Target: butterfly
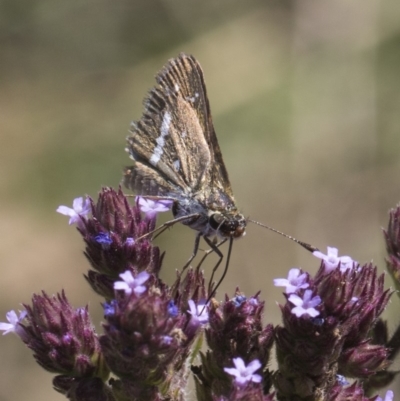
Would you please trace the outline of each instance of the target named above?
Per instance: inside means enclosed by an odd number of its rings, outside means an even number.
[[[149,93],[144,102],[144,111],[140,120],[132,123],[127,142],[127,150],[136,164],[125,169],[123,182],[125,186],[141,196],[157,199],[167,199],[172,201],[172,212],[175,219],[165,223],[164,228],[179,221],[197,231],[194,249],[191,257],[185,266],[186,268],[197,254],[200,238],[204,239],[211,248],[220,258],[214,270],[215,271],[221,261],[223,256],[218,246],[225,241],[230,240],[229,255],[232,247],[232,240],[244,236],[247,222],[245,217],[239,212],[235,202],[227,172],[214,128],[202,69],[197,60],[192,56],[182,53],[177,57],[169,60],[156,77],[157,85]],[[217,246],[215,238],[221,241]]]

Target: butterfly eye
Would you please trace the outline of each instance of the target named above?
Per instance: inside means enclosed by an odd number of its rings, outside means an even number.
[[[243,236],[245,232],[246,221],[244,218],[238,219],[230,219],[226,217],[220,213],[213,213],[209,218],[209,223],[211,228],[219,232],[222,236],[231,237],[235,237],[235,238]]]
[[[212,229],[216,230],[220,229],[223,224],[224,226],[224,221],[225,219],[222,214],[218,213],[213,213],[209,218],[209,223],[212,228]]]

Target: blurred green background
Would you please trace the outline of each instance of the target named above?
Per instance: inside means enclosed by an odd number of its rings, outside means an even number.
[[[0,0],[0,90],[1,240],[0,321],[9,309],[15,309],[42,288],[52,294],[64,288],[75,307],[89,303],[95,322],[101,322],[100,299],[91,293],[81,275],[89,268],[82,254],[83,244],[75,229],[67,225],[67,218],[54,212],[59,204],[71,205],[73,198],[87,194],[95,197],[102,185],[118,186],[123,166],[131,163],[123,150],[130,121],[141,117],[143,97],[154,84],[154,76],[167,60],[182,51],[195,55],[204,70],[215,126],[238,204],[244,214],[324,249],[329,245],[361,262],[373,260],[383,269],[385,255],[381,227],[387,225],[387,211],[400,200],[400,76],[400,6],[397,0],[199,0],[90,0]],[[276,301],[284,302],[281,290],[272,287],[272,277],[286,277],[288,269],[296,265],[315,273],[320,263],[296,244],[251,224],[245,238],[235,243],[231,267],[217,298],[239,286],[249,296],[262,289],[261,296],[266,299],[265,322],[280,323]],[[0,401],[65,399],[51,389],[51,376],[36,365],[28,350],[13,336],[5,336],[0,342]],[[194,232],[179,224],[157,241],[165,252],[164,278],[172,283],[175,268],[181,267],[192,251]],[[398,297],[391,303],[394,319],[389,325],[392,330],[398,322]],[[205,269],[210,269],[215,261],[211,256]]]

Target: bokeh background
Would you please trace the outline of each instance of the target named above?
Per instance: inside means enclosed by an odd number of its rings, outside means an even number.
[[[291,234],[324,250],[328,244],[362,262],[374,260],[383,271],[385,255],[381,227],[387,225],[387,211],[400,200],[400,6],[397,0],[129,0],[0,0],[0,160],[1,172],[0,245],[1,269],[0,292],[0,316],[30,300],[31,294],[43,289],[52,294],[64,288],[76,307],[88,303],[100,330],[101,312],[100,299],[90,292],[82,276],[88,269],[80,236],[55,209],[61,204],[70,205],[74,197],[88,194],[95,197],[102,185],[118,186],[123,166],[131,163],[123,150],[130,121],[141,117],[143,96],[154,85],[154,76],[165,62],[182,51],[195,55],[204,69],[215,126],[238,204],[245,215]],[[260,290],[266,302],[265,321],[280,323],[276,301],[283,301],[281,290],[272,287],[272,277],[286,277],[288,269],[296,265],[315,273],[320,263],[296,244],[251,224],[245,238],[235,243],[230,269],[218,297],[239,287],[249,296]],[[0,401],[65,399],[51,389],[51,376],[36,365],[28,350],[13,336],[5,336],[0,342]],[[192,251],[194,232],[179,224],[157,241],[166,254],[163,277],[171,283],[175,269],[181,267]],[[395,296],[387,313],[392,331],[398,322],[399,302]],[[214,261],[211,256],[205,268],[210,270]]]

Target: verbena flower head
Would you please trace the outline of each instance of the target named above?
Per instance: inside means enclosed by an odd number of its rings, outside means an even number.
[[[107,312],[105,316],[106,322],[104,326],[105,333],[100,339],[106,362],[118,379],[112,383],[115,391],[120,391],[129,399],[162,399],[162,391],[150,383],[162,383],[164,390],[171,394],[183,393],[182,383],[187,380],[187,372],[183,368],[185,360],[196,337],[200,330],[200,324],[195,330],[191,322],[193,317],[185,312],[179,298],[175,301],[171,299],[172,293],[169,288],[163,285],[159,286],[157,281],[146,273],[142,272],[132,280],[142,282],[131,291],[116,289],[116,299],[110,304],[104,305]],[[146,290],[135,294],[135,290],[139,287],[146,283]],[[182,291],[190,291],[190,288],[179,287]]]
[[[78,229],[82,235],[86,244],[85,254],[93,269],[88,272],[86,278],[94,290],[107,299],[112,299],[114,295],[114,282],[120,281],[120,274],[130,270],[135,276],[142,271],[158,274],[161,264],[161,257],[158,247],[152,246],[151,237],[145,235],[155,228],[155,215],[151,218],[143,218],[140,209],[136,205],[131,206],[121,190],[115,191],[109,188],[104,188],[100,194],[97,203],[90,199],[92,212],[92,216],[87,218]]]
[[[234,376],[234,380],[237,385],[241,386],[245,385],[250,382],[261,383],[262,377],[258,374],[254,373],[259,370],[262,365],[257,359],[252,361],[246,366],[242,358],[238,357],[233,359],[233,362],[235,366],[234,368],[224,368],[224,371],[230,375]]]
[[[383,286],[383,276],[378,276],[376,268],[370,264],[350,269],[343,270],[339,262],[334,269],[327,269],[324,262],[317,274],[309,280],[310,288],[305,290],[298,290],[296,294],[287,295],[288,302],[281,308],[283,315],[283,327],[276,327],[276,343],[279,368],[278,373],[274,378],[274,384],[280,397],[290,397],[290,394],[296,394],[301,399],[317,394],[325,394],[325,399],[330,401],[346,399],[352,394],[364,395],[361,387],[343,387],[343,377],[348,377],[365,380],[384,370],[388,365],[388,350],[383,344],[373,344],[373,330],[390,297],[390,293]],[[291,375],[284,375],[289,370]],[[365,398],[353,398],[356,400]]]
[[[263,366],[268,364],[270,352],[273,342],[273,325],[263,325],[262,318],[264,303],[258,300],[258,295],[247,298],[236,288],[236,294],[230,299],[227,295],[223,303],[211,302],[209,310],[209,325],[205,330],[207,342],[209,349],[205,355],[201,354],[201,373],[197,373],[196,367],[194,367],[196,390],[199,398],[208,400],[215,399],[232,400],[246,398],[264,400],[269,399],[268,391],[270,380],[269,374],[265,374],[265,381],[258,386],[247,388],[247,390],[239,389],[232,383],[232,379],[225,369],[232,367],[232,361],[236,358],[246,361],[258,360]]]
[[[25,305],[27,313],[26,317],[27,323],[24,327],[25,333],[23,340],[32,351],[37,362],[45,369],[59,375],[55,379],[54,384],[60,392],[67,393],[72,389],[65,381],[64,377],[75,377],[74,384],[70,383],[71,386],[76,384],[82,379],[99,378],[103,380],[107,378],[109,372],[103,360],[99,342],[89,317],[88,308],[80,308],[74,309],[69,303],[64,293],[51,297],[44,293],[40,295],[34,295],[32,299],[32,306]],[[57,387],[57,381],[64,383],[62,388]]]

